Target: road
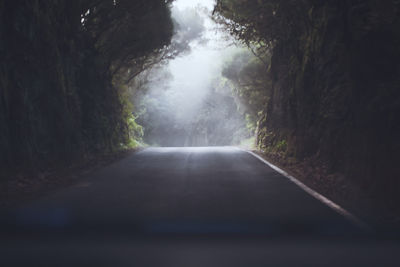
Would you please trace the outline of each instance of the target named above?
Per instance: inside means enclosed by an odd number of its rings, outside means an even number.
[[[321,264],[330,259],[343,257],[343,247],[352,252],[348,267],[358,263],[367,266],[386,260],[385,266],[400,262],[386,255],[400,251],[398,245],[362,242],[366,247],[353,244],[360,244],[358,238],[365,232],[347,218],[306,192],[286,177],[280,174],[252,155],[237,148],[225,147],[209,148],[149,148],[132,154],[119,162],[83,177],[80,183],[50,195],[12,212],[3,218],[3,230],[20,237],[7,238],[8,243],[1,247],[7,251],[7,264],[12,266],[11,262],[22,265],[27,261],[33,262],[45,259],[53,265],[63,266],[58,260],[65,257],[66,251],[78,251],[68,253],[79,260],[85,257],[77,252],[88,251],[97,266],[108,266],[103,255],[113,255],[130,263],[135,259],[148,266],[154,266],[145,261],[152,260],[155,267],[160,265],[156,258],[175,266],[178,258],[188,266],[215,266],[208,261],[208,265],[193,265],[193,260],[212,259],[206,251],[238,251],[228,257],[230,266],[241,266],[234,256],[242,254],[244,263],[254,260],[257,264],[265,260],[278,266],[302,266],[298,261],[304,261],[309,266]],[[93,240],[101,240],[109,245],[124,240],[121,250],[99,248]],[[26,236],[40,237],[41,250],[32,253],[32,243],[26,242]],[[60,245],[44,245],[43,236]],[[77,244],[64,249],[65,239]],[[319,255],[306,256],[310,251],[314,253],[320,249]],[[287,258],[282,250],[287,250],[293,257]],[[20,258],[21,248],[27,256]],[[193,245],[194,240],[206,243]],[[267,249],[270,258],[263,258]],[[368,257],[372,245],[374,253]],[[63,262],[66,266],[77,262]],[[157,255],[146,259],[146,254]],[[60,255],[54,258],[42,255]],[[179,252],[187,251],[183,257]],[[245,248],[248,253],[240,253]],[[93,251],[103,251],[100,255]],[[223,242],[218,244],[210,241]]]

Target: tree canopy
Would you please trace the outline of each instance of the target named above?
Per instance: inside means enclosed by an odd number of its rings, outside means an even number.
[[[61,160],[97,152],[117,149],[130,143],[131,136],[138,132],[127,100],[126,85],[127,81],[161,59],[172,56],[175,52],[169,49],[174,31],[174,24],[170,15],[170,5],[172,1],[158,0],[78,0],[74,1],[60,0],[49,1],[41,0],[0,0],[0,129],[0,163],[10,165],[34,165],[39,162]]]

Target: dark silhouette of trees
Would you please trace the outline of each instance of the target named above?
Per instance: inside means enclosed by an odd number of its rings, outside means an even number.
[[[174,56],[175,51],[169,48],[173,32],[173,22],[170,16],[169,1],[161,0],[78,0],[74,1],[60,0],[49,1],[41,0],[0,0],[0,162],[2,166],[30,166],[69,159],[94,153],[118,149],[127,144],[135,133],[130,107],[126,105],[124,83],[163,58]]]
[[[253,49],[257,55],[262,55],[268,50],[272,55],[271,64],[266,66],[265,77],[271,81],[269,100],[258,121],[258,145],[273,157],[290,161],[303,161],[309,159],[313,162],[317,162],[331,173],[340,173],[361,186],[396,197],[400,191],[399,169],[395,159],[398,159],[400,126],[399,66],[400,62],[400,6],[398,1],[389,0],[381,1],[370,0],[328,1],[300,0],[287,1],[271,0],[260,1],[240,0],[218,0],[214,12],[214,18],[233,35]]]
[[[232,92],[235,97],[241,111],[245,113],[247,122],[253,133],[255,135],[257,123],[259,121],[263,111],[268,103],[272,85],[271,81],[267,75],[265,75],[266,71],[265,63],[270,61],[270,56],[266,53],[260,53],[256,56],[248,49],[242,49],[233,55],[231,59],[226,61],[222,73],[223,77],[229,80]]]

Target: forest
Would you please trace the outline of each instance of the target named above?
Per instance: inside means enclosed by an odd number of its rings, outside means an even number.
[[[127,0],[107,1],[80,0],[76,1],[59,0],[53,1],[34,0],[17,1],[1,0],[0,5],[1,18],[0,35],[1,78],[0,115],[0,161],[2,166],[7,166],[13,169],[26,168],[35,168],[59,161],[66,162],[95,153],[115,150],[130,146],[140,130],[133,117],[126,84],[139,73],[164,59],[174,56],[180,49],[177,44],[171,45],[173,26],[169,6],[171,1],[157,0],[131,1]]]
[[[145,144],[157,146],[218,146],[238,145],[247,140],[254,140],[254,147],[278,164],[289,167],[318,170],[318,183],[324,184],[328,193],[337,190],[329,187],[340,186],[339,180],[346,180],[377,196],[384,196],[394,208],[400,192],[399,167],[400,131],[400,2],[395,0],[351,0],[341,1],[293,0],[287,1],[217,0],[211,17],[220,30],[231,35],[238,44],[224,56],[220,70],[209,85],[202,102],[195,111],[178,120],[179,114],[172,114],[166,88],[171,77],[164,65],[193,49],[193,42],[203,43],[204,19],[196,13],[171,14],[173,0],[0,0],[0,151],[1,181],[11,180],[20,170],[39,171],[53,164],[67,164],[98,154],[125,150]]]
[[[400,145],[398,139],[400,132],[400,5],[399,1],[352,0],[344,1],[280,1],[274,0],[266,1],[218,0],[214,12],[215,20],[233,35],[253,49],[260,58],[272,57],[264,62],[267,69],[262,76],[269,84],[266,88],[268,97],[260,111],[257,121],[257,146],[261,149],[273,160],[287,166],[302,165],[304,169],[320,170],[322,177],[317,177],[317,182],[328,188],[325,192],[346,190],[342,188],[331,188],[341,184],[329,180],[346,180],[373,194],[377,198],[387,198],[386,206],[397,208],[400,185],[398,164]]]

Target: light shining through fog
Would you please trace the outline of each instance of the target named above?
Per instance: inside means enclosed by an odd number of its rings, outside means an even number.
[[[248,136],[244,115],[240,113],[232,89],[227,83],[222,74],[223,67],[236,48],[231,46],[233,39],[228,39],[226,33],[217,30],[217,26],[211,18],[214,2],[213,0],[203,1],[179,0],[174,2],[171,13],[175,28],[172,44],[180,53],[177,57],[166,62],[150,71],[149,82],[146,89],[145,94],[137,104],[141,107],[138,122],[143,125],[145,134],[144,141],[153,146],[223,146],[237,144]]]
[[[173,19],[178,12],[183,12],[188,9],[195,9],[204,20],[205,31],[202,36],[204,40],[195,40],[190,45],[192,49],[189,54],[176,58],[169,63],[169,68],[174,80],[170,83],[170,92],[171,102],[175,102],[177,107],[176,114],[178,118],[184,121],[189,120],[197,110],[203,99],[207,94],[214,78],[220,74],[222,61],[220,56],[221,52],[217,48],[219,39],[223,39],[216,33],[214,23],[210,18],[214,5],[214,0],[179,0],[174,3],[172,13]]]
[[[180,9],[191,8],[193,8],[199,5],[203,6],[209,9],[210,10],[212,10],[215,2],[214,0],[179,0],[174,2],[174,7],[176,7]]]

